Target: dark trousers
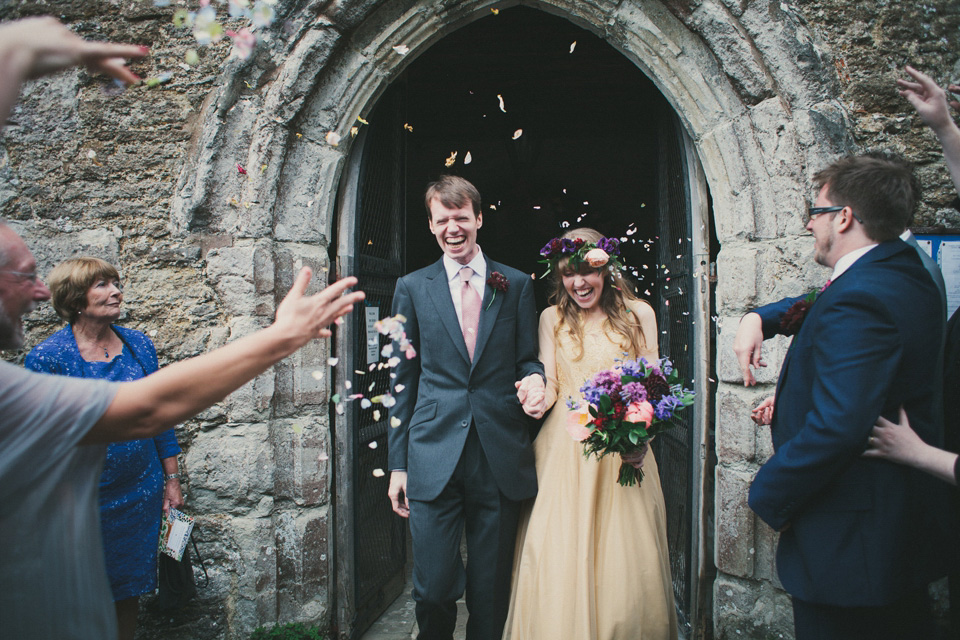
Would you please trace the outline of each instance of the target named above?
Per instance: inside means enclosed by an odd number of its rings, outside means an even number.
[[[410,500],[410,524],[413,552],[413,594],[419,631],[418,640],[451,640],[455,626],[457,613],[456,602],[466,589],[466,602],[468,611],[467,640],[500,640],[508,609],[513,555],[520,503],[509,500],[500,493],[475,430],[472,425],[465,447],[451,480],[435,500],[429,502]],[[460,552],[460,542],[465,527],[468,557],[465,568]]]
[[[841,607],[810,603],[794,598],[793,602],[796,640],[929,640],[936,637],[930,600],[926,588],[905,595],[889,605],[874,607]]]

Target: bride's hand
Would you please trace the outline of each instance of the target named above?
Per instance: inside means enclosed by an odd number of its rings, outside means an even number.
[[[636,469],[641,469],[646,455],[649,450],[649,442],[644,444],[642,448],[636,451],[625,453],[621,453],[620,456],[623,463],[632,465]]]

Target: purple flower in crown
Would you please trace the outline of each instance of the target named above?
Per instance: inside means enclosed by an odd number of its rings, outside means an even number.
[[[561,253],[566,254],[572,254],[576,252],[578,248],[574,240],[567,238],[563,238],[560,240],[561,244]]]
[[[559,238],[553,238],[541,249],[540,254],[546,258],[552,257],[553,255],[561,250],[561,242]]]
[[[597,244],[598,247],[610,255],[615,255],[619,254],[619,240],[615,238],[602,238]]]

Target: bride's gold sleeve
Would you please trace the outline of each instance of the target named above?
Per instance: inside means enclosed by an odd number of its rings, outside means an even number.
[[[658,342],[659,335],[657,326],[656,313],[650,304],[643,300],[633,300],[628,303],[629,308],[636,318],[640,325],[643,335],[644,343],[637,356],[645,358],[649,360],[659,359]]]
[[[544,367],[546,379],[546,410],[550,409],[556,401],[558,394],[557,363],[556,358],[556,341],[555,330],[558,320],[556,306],[550,306],[541,313],[539,324],[539,358]]]

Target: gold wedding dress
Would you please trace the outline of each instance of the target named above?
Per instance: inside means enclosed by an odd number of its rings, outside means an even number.
[[[555,396],[556,402],[534,443],[539,490],[537,497],[526,506],[520,520],[514,562],[510,607],[503,640],[676,640],[677,626],[667,544],[665,509],[657,465],[652,452],[646,456],[643,468],[645,476],[641,486],[623,487],[616,482],[621,461],[618,455],[584,458],[582,445],[574,441],[566,430],[567,398],[580,399],[579,387],[593,374],[612,367],[615,359],[624,357],[621,347],[607,337],[599,321],[589,322],[584,327],[584,356],[574,361],[578,350],[565,330],[555,339],[556,307],[549,307],[540,318],[540,345],[549,380],[548,401]],[[653,312],[645,302],[630,303],[638,317],[645,315],[655,324]],[[556,379],[552,379],[548,350],[554,343]],[[658,334],[645,325],[645,334],[653,342]],[[656,359],[656,348],[638,355]]]

